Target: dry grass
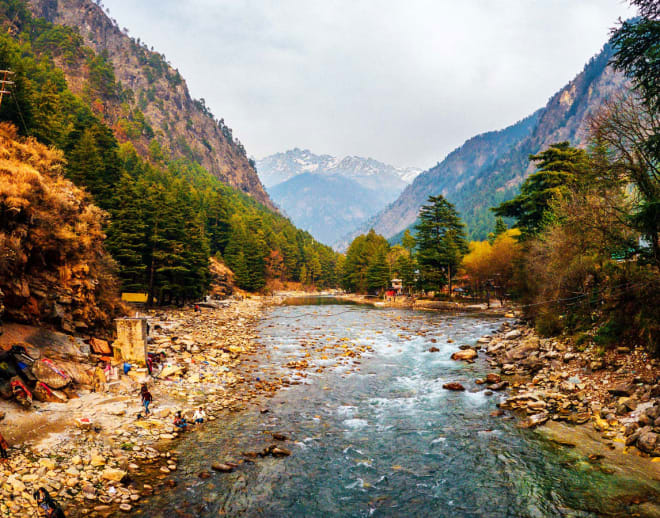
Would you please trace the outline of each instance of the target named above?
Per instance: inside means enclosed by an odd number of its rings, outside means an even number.
[[[107,326],[120,307],[115,279],[112,273],[113,263],[102,247],[105,237],[102,226],[106,215],[102,210],[92,204],[87,194],[62,176],[65,163],[61,152],[38,143],[34,139],[18,137],[15,126],[0,122],[0,288],[4,293],[5,312],[12,319],[28,323],[52,323],[66,330],[87,326],[91,328]]]

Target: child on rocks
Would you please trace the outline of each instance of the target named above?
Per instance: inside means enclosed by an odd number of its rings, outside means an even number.
[[[182,430],[186,430],[188,424],[185,419],[182,415],[181,411],[177,411],[174,420],[174,426]]]
[[[206,414],[202,407],[198,407],[200,408],[194,412],[193,419],[195,424],[201,424],[203,423],[205,418],[206,418]]]

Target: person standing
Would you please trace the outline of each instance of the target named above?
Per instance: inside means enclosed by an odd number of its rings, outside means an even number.
[[[0,462],[8,462],[8,455],[7,450],[9,449],[9,445],[8,444],[0,432]]]
[[[150,403],[152,402],[153,398],[147,387],[146,383],[141,385],[141,398],[142,404],[145,408],[145,415],[149,415],[150,414],[149,407]]]

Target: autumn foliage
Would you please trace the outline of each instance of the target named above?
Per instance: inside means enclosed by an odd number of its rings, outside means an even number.
[[[87,194],[62,176],[64,161],[60,151],[45,146],[30,138],[19,138],[15,126],[0,122],[0,288],[3,292],[6,315],[16,321],[27,323],[49,323],[68,331],[106,327],[121,310],[113,271],[114,263],[102,248],[105,236],[102,230],[105,213],[90,202]]]
[[[502,297],[511,291],[514,280],[516,263],[520,260],[522,250],[518,240],[521,232],[517,229],[510,229],[495,237],[492,243],[488,241],[474,241],[469,243],[469,252],[463,259],[462,268],[467,275],[474,293],[481,293],[487,290],[493,295]]]

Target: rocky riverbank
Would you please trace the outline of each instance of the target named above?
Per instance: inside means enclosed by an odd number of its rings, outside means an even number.
[[[0,517],[32,516],[36,510],[32,494],[38,487],[45,486],[66,511],[67,516],[107,516],[120,511],[128,513],[144,498],[173,484],[168,474],[177,469],[177,452],[170,451],[181,431],[173,426],[173,414],[179,410],[191,421],[193,411],[202,406],[210,421],[227,412],[242,410],[249,402],[267,397],[289,382],[284,378],[259,379],[254,326],[267,302],[263,299],[254,298],[233,302],[220,309],[204,309],[198,314],[191,310],[153,311],[148,314],[151,330],[149,352],[165,352],[165,361],[157,377],[150,377],[145,369],[133,368],[126,375],[120,370],[93,392],[93,361],[72,337],[65,354],[61,348],[43,346],[43,332],[40,340],[26,343],[31,355],[49,358],[65,368],[75,371],[72,376],[77,382],[66,391],[70,399],[64,403],[36,403],[28,410],[20,409],[14,402],[2,402],[0,429],[10,444],[10,461],[0,465]],[[149,417],[140,405],[139,388],[142,382],[147,382],[154,399]]]
[[[652,480],[660,483],[660,435],[660,363],[641,348],[620,347],[607,351],[593,347],[580,350],[561,340],[553,338],[541,338],[531,329],[521,323],[510,321],[504,323],[497,335],[481,337],[475,347],[464,346],[454,355],[454,359],[472,361],[479,351],[486,353],[489,364],[497,371],[475,382],[492,392],[508,390],[508,394],[498,406],[497,415],[504,415],[509,411],[520,417],[519,426],[523,428],[536,427],[552,440],[570,447],[587,446],[596,452],[594,442],[598,442],[619,457],[620,466],[631,465],[630,458],[638,458],[637,466]],[[603,458],[603,453],[593,453],[596,457]]]

